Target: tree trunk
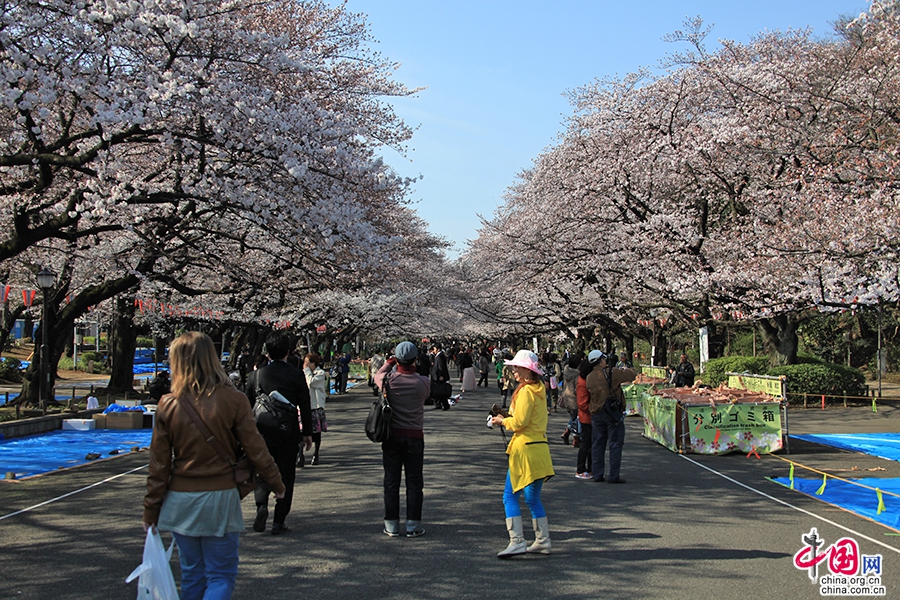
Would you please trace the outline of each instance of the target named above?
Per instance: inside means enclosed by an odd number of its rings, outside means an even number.
[[[135,310],[134,303],[134,297],[130,295],[122,295],[116,298],[115,319],[113,323],[113,335],[115,342],[111,352],[112,369],[107,392],[112,393],[133,392],[134,371],[134,355],[137,333],[134,323]]]
[[[797,359],[798,343],[798,328],[803,319],[794,314],[786,314],[757,321],[758,327],[762,334],[764,345],[769,356],[769,361],[772,366],[795,364]]]
[[[0,336],[2,336],[2,343],[0,343],[0,357],[2,357],[2,352],[7,348],[10,336],[16,321],[21,315],[24,310],[24,306],[21,305],[14,310],[10,312],[7,301],[3,308],[3,321],[0,325]]]
[[[710,359],[717,358],[724,356],[724,351],[726,343],[725,328],[718,328],[714,321],[711,320],[707,322],[706,326],[708,330],[708,345],[709,357]]]
[[[667,337],[661,328],[657,329],[656,325],[654,325],[652,347],[655,348],[655,355],[653,355],[653,351],[651,348],[651,355],[653,358],[653,366],[667,366],[667,350],[668,342]]]

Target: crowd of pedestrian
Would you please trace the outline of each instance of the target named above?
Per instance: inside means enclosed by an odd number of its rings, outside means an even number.
[[[286,523],[293,501],[297,469],[306,466],[305,451],[314,450],[309,465],[319,465],[322,434],[328,430],[325,408],[330,388],[322,357],[317,353],[294,354],[287,333],[275,332],[266,337],[265,354],[254,357],[246,347],[236,361],[237,372],[229,378],[217,358],[211,341],[205,334],[191,331],[174,341],[170,350],[171,380],[160,378],[153,391],[160,398],[151,450],[143,519],[145,529],[156,527],[174,533],[182,566],[182,597],[230,597],[237,571],[238,538],[244,524],[232,470],[240,453],[246,453],[259,475],[254,497],[256,508],[252,529],[257,532],[267,531],[270,495],[275,497],[271,534],[280,535],[291,531]],[[366,363],[367,382],[376,396],[385,395],[392,408],[389,438],[381,444],[383,471],[384,533],[391,537],[418,537],[426,533],[422,523],[424,496],[424,408],[449,410],[452,405],[451,366],[463,392],[490,387],[492,373],[502,405],[495,405],[488,423],[513,433],[507,445],[508,465],[502,496],[509,542],[497,556],[504,559],[528,553],[549,554],[552,548],[547,514],[541,499],[543,484],[554,475],[547,432],[549,415],[561,409],[568,415],[561,442],[578,448],[575,475],[578,479],[623,484],[621,469],[624,435],[625,402],[622,387],[637,376],[627,354],[607,354],[599,350],[563,354],[519,350],[514,356],[509,348],[425,345],[405,341],[386,353],[374,352]],[[338,353],[332,361],[333,394],[346,395],[351,353]],[[694,369],[684,354],[677,366],[670,369],[670,380],[677,385],[693,385]],[[279,429],[265,428],[261,416],[276,399],[291,417],[279,421]],[[526,543],[520,503],[523,499],[530,513],[535,541]],[[405,480],[405,519],[401,520],[401,484]],[[211,434],[204,439],[204,426]]]

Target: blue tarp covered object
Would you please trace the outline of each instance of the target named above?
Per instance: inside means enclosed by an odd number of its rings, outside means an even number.
[[[101,458],[109,458],[111,452],[128,453],[132,447],[149,447],[152,436],[152,429],[126,430],[54,431],[48,433],[0,441],[0,473],[14,472],[17,479],[91,462],[85,458],[90,453],[99,454]]]
[[[860,434],[814,434],[790,435],[794,438],[847,450],[865,453],[890,460],[900,461],[900,433],[862,433]]]
[[[103,412],[103,414],[114,412],[119,412],[136,411],[147,412],[145,408],[141,406],[125,406],[114,403],[108,406]]]
[[[816,494],[823,484],[823,479],[802,479],[794,477],[794,489],[813,498],[839,507],[887,526],[900,531],[900,498],[884,493],[889,492],[900,495],[900,479],[892,478],[866,478],[850,480],[882,491],[884,510],[878,515],[878,497],[875,489],[868,489],[840,480],[828,478],[822,496]],[[791,485],[789,477],[772,478],[771,480],[787,487]]]

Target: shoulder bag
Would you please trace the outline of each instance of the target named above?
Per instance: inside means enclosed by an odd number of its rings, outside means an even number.
[[[390,439],[391,431],[392,409],[388,400],[390,371],[385,374],[382,386],[382,392],[379,398],[374,401],[370,409],[365,425],[365,430],[366,434],[371,441],[377,443],[382,443]]]

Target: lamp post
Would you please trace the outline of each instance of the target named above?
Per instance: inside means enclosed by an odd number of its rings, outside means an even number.
[[[48,332],[47,327],[48,297],[50,292],[54,286],[56,279],[56,274],[44,266],[37,275],[37,282],[42,291],[42,310],[41,333],[40,362],[39,402],[42,410],[46,410],[47,406],[48,389],[52,394],[52,389],[50,382],[49,356],[47,342]]]

